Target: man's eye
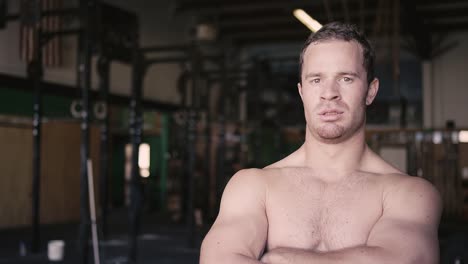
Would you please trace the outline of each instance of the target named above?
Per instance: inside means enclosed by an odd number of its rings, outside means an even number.
[[[314,79],[312,79],[311,82],[314,83],[320,83],[320,79],[318,78]]]
[[[348,83],[353,81],[352,80],[352,79],[348,77],[343,77],[343,81]]]

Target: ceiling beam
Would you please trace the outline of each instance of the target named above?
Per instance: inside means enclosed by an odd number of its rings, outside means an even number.
[[[306,28],[302,28],[298,27],[293,29],[281,29],[271,28],[270,30],[266,30],[262,32],[256,30],[252,31],[237,32],[229,34],[226,34],[226,37],[233,40],[240,39],[245,39],[266,38],[275,37],[278,39],[301,36],[305,40],[311,32],[311,31]]]
[[[466,1],[455,1],[451,2],[443,1],[445,2],[440,1],[431,3],[426,2],[424,3],[418,4],[415,6],[417,11],[438,11],[450,9],[464,9],[468,8],[468,1],[464,0]]]
[[[250,1],[246,2],[238,1],[180,1],[176,4],[175,13],[192,12],[199,14],[205,14],[207,15],[212,14],[231,13],[240,12],[261,11],[275,9],[287,9],[300,8],[306,6],[321,6],[321,1],[294,0],[290,1]],[[328,0],[331,2],[339,2],[339,0]]]
[[[298,20],[292,16],[266,16],[254,17],[250,16],[244,19],[225,19],[221,18],[217,24],[221,28],[233,28],[245,26],[246,27],[250,27],[260,25],[273,25],[290,24]],[[375,10],[367,9],[361,12],[363,13],[365,19],[371,20],[375,19]],[[321,13],[313,16],[316,20],[323,24],[329,22],[328,18],[325,14]],[[357,21],[361,18],[361,14],[356,11],[349,14],[351,21]],[[333,19],[339,20],[343,20],[345,16],[341,13],[336,13]],[[386,13],[390,13],[390,11],[383,11]]]
[[[433,9],[435,10],[416,10],[424,17],[468,17],[468,7],[464,8],[450,9],[439,10]]]
[[[310,30],[303,26],[293,27],[280,27],[282,28],[274,27],[269,27],[267,26],[260,30],[257,28],[251,30],[235,31],[230,32],[224,31],[220,37],[223,38],[229,39],[234,41],[241,40],[245,41],[249,39],[255,40],[256,39],[282,40],[283,39],[287,41],[291,38],[295,40],[299,39],[305,41],[307,37],[311,34]],[[369,25],[363,30],[370,30],[373,25]]]

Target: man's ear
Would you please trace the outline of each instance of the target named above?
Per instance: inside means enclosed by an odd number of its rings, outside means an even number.
[[[298,85],[297,86],[299,94],[301,98],[302,101],[302,86],[300,82],[296,84]]]
[[[371,105],[376,96],[379,88],[379,80],[376,78],[374,78],[374,79],[370,84],[367,91],[366,100],[366,105]]]

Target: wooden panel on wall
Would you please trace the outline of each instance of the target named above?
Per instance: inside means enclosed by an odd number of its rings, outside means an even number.
[[[0,127],[0,170],[1,174],[0,181],[0,228],[29,225],[31,222],[31,210],[32,162],[32,128]]]
[[[41,155],[40,224],[58,223],[79,221],[80,211],[80,153],[81,135],[80,124],[76,122],[49,122],[42,125]],[[32,140],[32,128],[0,127],[0,169],[1,173],[0,184],[0,229],[31,225],[32,191]],[[90,155],[93,161],[93,169],[95,180],[95,197],[99,198],[98,178],[99,166],[99,129],[91,125],[90,136]],[[100,200],[96,200],[97,206]]]
[[[80,174],[81,170],[80,165],[80,152],[81,136],[80,123],[75,123],[52,122],[44,124],[43,129],[42,147],[41,204],[41,223],[53,223],[75,221],[79,220],[80,212]],[[99,136],[99,132],[96,128],[92,127],[90,133],[90,155],[93,161],[93,170],[95,178],[95,183],[96,197],[98,197],[97,179],[98,175]]]

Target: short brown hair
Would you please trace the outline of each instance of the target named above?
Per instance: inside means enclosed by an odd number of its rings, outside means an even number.
[[[300,55],[299,66],[299,79],[301,82],[302,74],[302,68],[304,60],[304,55],[308,47],[311,43],[315,43],[323,41],[332,40],[355,41],[361,46],[363,53],[363,65],[366,71],[367,75],[367,81],[369,85],[375,77],[374,72],[375,51],[367,38],[355,25],[347,24],[339,22],[333,22],[325,25],[319,30],[315,33],[312,33],[305,42]]]

